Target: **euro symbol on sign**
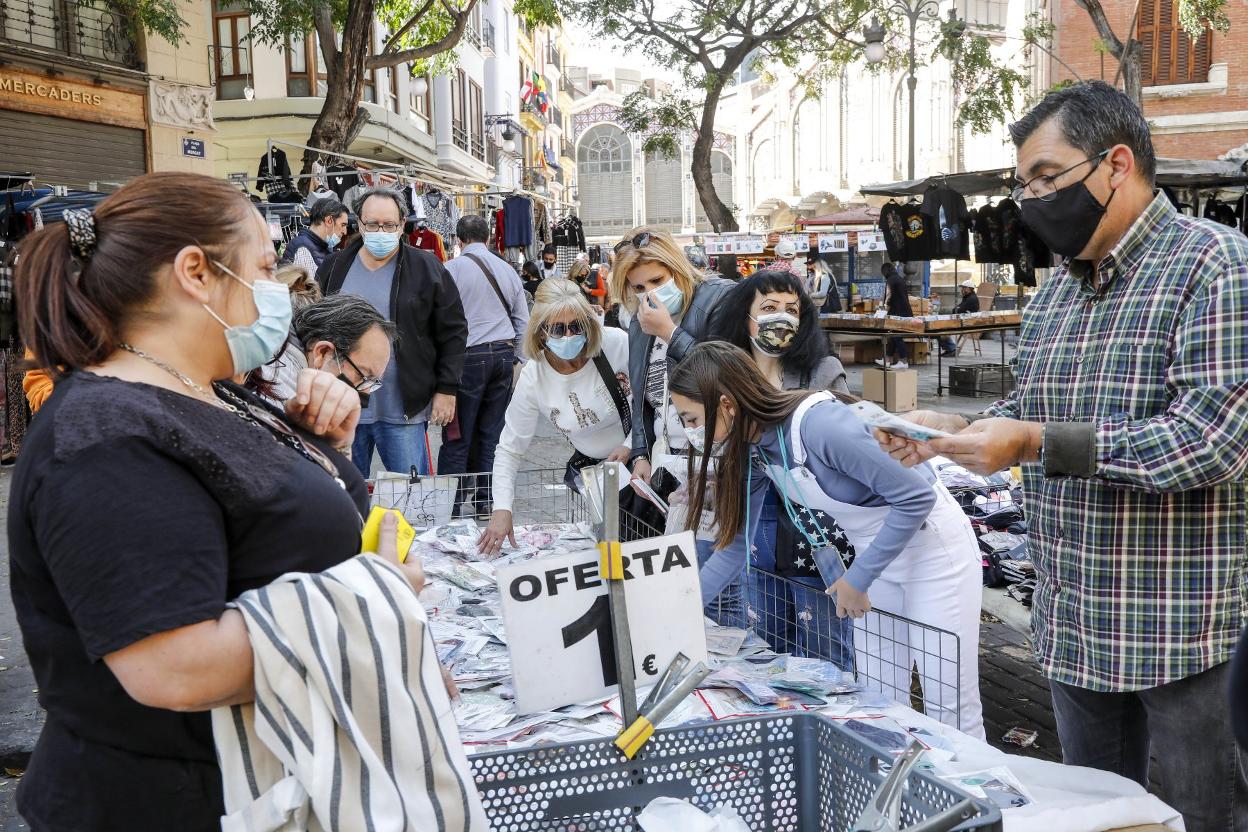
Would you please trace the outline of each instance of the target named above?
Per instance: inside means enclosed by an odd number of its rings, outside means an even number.
[[[645,659],[643,663],[643,671],[649,675],[657,675],[657,669],[655,662],[656,657],[655,654],[650,654]]]

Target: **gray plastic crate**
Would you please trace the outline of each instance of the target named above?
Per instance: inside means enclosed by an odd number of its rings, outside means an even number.
[[[470,765],[494,832],[589,832],[637,829],[633,816],[658,796],[686,798],[704,810],[730,804],[755,832],[847,832],[887,774],[894,756],[848,732],[832,720],[810,712],[796,712],[659,730],[635,760],[626,760],[609,739],[471,757]],[[970,796],[926,772],[912,772],[902,806],[903,829]],[[975,800],[980,814],[956,828],[960,831],[999,832],[1003,827],[999,810],[988,801]]]

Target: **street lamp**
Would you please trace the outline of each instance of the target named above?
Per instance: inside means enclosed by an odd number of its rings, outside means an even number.
[[[908,112],[908,151],[907,178],[913,180],[915,176],[915,96],[917,84],[916,69],[916,31],[919,21],[937,19],[940,4],[935,0],[896,0],[886,11],[905,17],[909,25],[908,58],[908,73],[907,84],[909,93]],[[878,64],[885,59],[884,39],[885,35],[884,27],[877,18],[873,17],[871,25],[865,28],[863,33],[866,44],[865,57],[870,64]],[[950,22],[957,22],[955,10],[950,9]]]

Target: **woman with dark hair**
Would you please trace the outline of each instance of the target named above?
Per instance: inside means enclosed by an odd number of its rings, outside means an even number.
[[[14,605],[47,719],[17,793],[18,809],[34,830],[219,830],[226,803],[208,710],[254,700],[253,649],[242,613],[226,604],[248,590],[267,586],[288,572],[322,572],[356,555],[368,500],[364,482],[344,452],[350,448],[361,407],[355,390],[329,373],[306,369],[298,377],[296,396],[281,413],[230,380],[263,365],[285,344],[291,321],[290,291],[273,279],[276,258],[265,221],[247,199],[224,180],[171,171],[138,177],[95,206],[94,213],[73,211],[26,238],[14,285],[23,334],[41,366],[59,375],[55,390],[42,408],[13,476],[8,532]],[[417,592],[424,579],[415,563],[402,567]]]
[[[922,630],[918,650],[911,653],[907,626],[882,638],[879,629],[855,631],[858,670],[899,697],[909,698],[912,661],[917,662],[928,713],[981,739],[984,735],[978,685],[977,652],[981,598],[981,566],[977,539],[963,511],[927,465],[906,469],[886,454],[854,412],[827,393],[783,392],[770,384],[745,352],[721,341],[695,345],[669,378],[670,394],[691,447],[702,452],[696,471],[690,458],[690,528],[697,526],[703,508],[708,505],[708,474],[711,457],[717,458],[717,483],[735,486],[714,488],[715,552],[701,572],[703,603],[713,599],[741,574],[769,481],[775,487],[784,510],[801,530],[797,557],[815,559],[840,617],[864,617],[875,602],[890,612],[958,636],[946,638]],[[835,520],[835,530],[822,521]]]
[[[763,270],[741,281],[721,302],[711,335],[749,352],[761,372],[774,387],[783,390],[827,390],[849,394],[845,371],[839,360],[828,354],[826,337],[819,328],[818,313],[797,276],[787,271]],[[748,605],[757,619],[761,634],[777,651],[822,657],[850,670],[853,662],[852,628],[847,621],[838,620],[812,559],[797,557],[800,532],[782,510],[775,489],[768,489],[754,536],[754,568],[748,578]],[[740,607],[739,592],[734,581],[718,601],[730,613]],[[713,549],[705,539],[699,539],[698,556],[703,564]]]
[[[751,354],[762,373],[777,388],[788,390],[800,389],[827,390],[849,393],[845,370],[838,358],[829,355],[826,337],[820,328],[818,313],[798,278],[790,272],[763,270],[745,279],[721,299],[712,330],[712,338],[729,342]]]
[[[537,289],[540,285],[543,279],[541,268],[535,261],[527,260],[522,267],[521,277],[524,289],[531,301],[536,295]]]

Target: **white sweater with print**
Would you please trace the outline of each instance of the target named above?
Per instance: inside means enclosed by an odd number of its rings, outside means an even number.
[[[629,445],[617,409],[599,372],[591,360],[573,374],[565,375],[556,371],[544,360],[531,360],[523,368],[507,411],[505,424],[496,452],[493,470],[493,510],[511,510],[513,505],[515,478],[540,423],[546,420],[567,439],[578,452],[597,459],[605,458],[620,445]],[[615,375],[628,377],[628,341],[626,332],[613,328],[604,328],[602,350]],[[622,392],[626,402],[630,399],[627,389]]]

